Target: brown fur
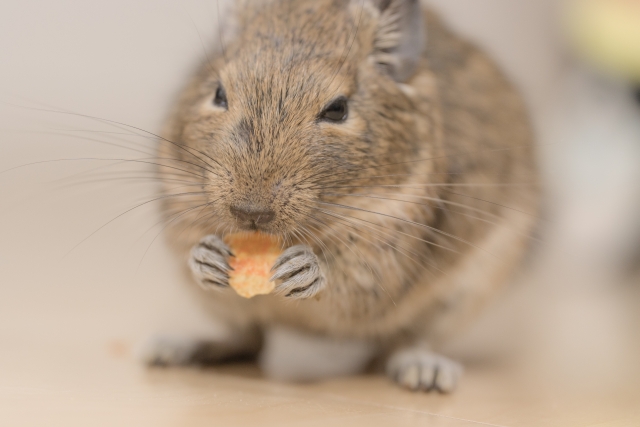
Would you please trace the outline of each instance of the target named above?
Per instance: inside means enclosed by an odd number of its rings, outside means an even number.
[[[166,198],[164,206],[172,246],[184,257],[203,235],[227,233],[238,229],[229,208],[232,203],[259,203],[273,208],[277,217],[264,231],[284,235],[289,244],[307,243],[320,258],[328,284],[317,299],[293,301],[275,295],[244,300],[230,291],[209,294],[217,314],[243,325],[284,324],[316,333],[345,338],[356,337],[387,343],[445,336],[503,284],[522,256],[537,206],[536,175],[529,122],[520,97],[484,53],[450,33],[433,14],[426,12],[428,42],[417,71],[404,85],[394,82],[372,59],[380,42],[379,15],[372,7],[336,0],[280,0],[241,9],[238,18],[239,32],[206,60],[184,91],[168,123],[158,152],[168,166],[159,168]],[[349,119],[343,125],[316,121],[318,113],[339,94],[349,97]],[[229,110],[221,111],[211,105],[219,81],[227,91]],[[182,192],[196,193],[171,197]]]

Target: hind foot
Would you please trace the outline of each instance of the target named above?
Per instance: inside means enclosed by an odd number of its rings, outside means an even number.
[[[171,366],[207,366],[222,363],[234,359],[242,359],[256,356],[261,346],[261,341],[244,342],[227,340],[206,340],[162,337],[152,340],[144,347],[140,358],[148,366],[166,367]]]
[[[422,347],[412,347],[395,352],[387,362],[386,371],[390,378],[401,386],[414,391],[423,391],[427,392],[435,390],[441,393],[450,393],[455,390],[464,370],[461,365],[454,361],[431,352]]]

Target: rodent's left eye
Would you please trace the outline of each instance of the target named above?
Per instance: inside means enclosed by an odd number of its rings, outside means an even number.
[[[342,123],[347,119],[348,115],[348,106],[347,97],[342,96],[332,101],[319,115],[319,120],[323,120],[336,123]]]
[[[225,109],[228,109],[228,103],[227,99],[226,92],[222,85],[221,85],[217,88],[213,102],[214,105]]]

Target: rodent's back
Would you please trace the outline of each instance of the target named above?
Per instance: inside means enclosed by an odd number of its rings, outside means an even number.
[[[525,103],[517,90],[488,55],[474,45],[451,31],[434,12],[427,10],[425,15],[428,31],[428,45],[425,53],[430,71],[436,74],[444,139],[443,147],[446,152],[449,176],[448,181],[454,189],[441,196],[458,203],[497,214],[505,213],[504,202],[507,211],[524,210],[535,216],[538,202],[538,183],[533,132]],[[469,218],[457,218],[456,223],[449,226],[457,229],[462,228]],[[480,232],[482,228],[466,225]]]

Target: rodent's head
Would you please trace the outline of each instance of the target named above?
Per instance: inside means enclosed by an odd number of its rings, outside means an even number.
[[[254,229],[277,234],[288,234],[299,224],[308,223],[315,201],[329,196],[324,183],[340,178],[359,179],[378,173],[372,166],[408,160],[420,135],[415,103],[402,85],[413,76],[421,59],[424,38],[423,19],[418,0],[252,0],[239,9],[236,33],[224,35],[219,53],[206,61],[182,98],[167,135],[175,144],[163,143],[173,158],[182,159],[181,169],[197,170],[208,213],[200,216],[214,218],[217,225],[229,229]],[[384,172],[391,174],[397,170],[391,167]]]

